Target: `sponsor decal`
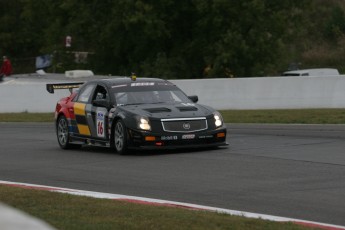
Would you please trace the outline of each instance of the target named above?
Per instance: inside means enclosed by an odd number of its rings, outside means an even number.
[[[152,82],[143,82],[139,83],[131,83],[131,86],[152,86],[155,84]]]
[[[176,136],[161,136],[161,140],[176,140],[179,138]]]
[[[97,111],[96,117],[97,129],[97,136],[100,137],[105,137],[105,123],[104,125],[105,119],[105,112],[103,111]]]
[[[157,83],[157,85],[168,86],[174,86],[174,84],[168,82],[160,83],[161,82]]]
[[[184,134],[186,135],[182,135],[182,139],[194,139],[195,138],[195,134]]]
[[[79,83],[77,84],[69,84],[69,85],[67,84],[63,85],[65,84],[57,85],[59,84],[53,85],[53,89],[68,89],[79,88],[82,84],[83,83]]]
[[[205,136],[199,136],[199,139],[203,139],[212,138],[214,137],[211,135],[207,135]]]

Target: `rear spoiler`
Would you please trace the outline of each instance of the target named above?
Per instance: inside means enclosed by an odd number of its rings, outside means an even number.
[[[59,89],[69,89],[71,93],[73,88],[78,88],[83,84],[85,83],[83,82],[74,82],[72,83],[58,83],[46,84],[46,88],[49,93],[53,94],[54,92],[54,90]]]

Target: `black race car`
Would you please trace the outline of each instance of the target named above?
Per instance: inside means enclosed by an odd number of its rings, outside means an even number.
[[[174,84],[166,80],[151,78],[126,78],[92,80],[85,83],[71,83],[47,84],[47,89],[51,94],[56,89],[74,88],[81,87],[76,92],[72,92],[70,96],[63,98],[57,103],[55,113],[57,139],[61,148],[65,149],[86,144],[113,147],[119,153],[124,154],[129,149],[141,149],[190,148],[222,146],[226,146],[226,128],[220,113],[207,106],[197,104],[198,96],[187,96]]]

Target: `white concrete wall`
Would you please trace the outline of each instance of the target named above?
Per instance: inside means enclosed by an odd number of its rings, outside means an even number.
[[[56,94],[51,94],[46,91],[46,83],[37,83],[35,84],[30,84],[26,85],[24,84],[20,84],[0,85],[0,113],[17,112],[54,112],[56,103],[58,99],[69,95],[69,90],[59,90],[54,93]]]
[[[209,105],[217,109],[256,109],[309,108],[345,108],[345,76],[337,77],[272,77],[250,78],[215,79],[193,80],[171,80],[189,95],[199,95],[199,103]],[[0,83],[0,113],[13,112],[54,112],[56,102],[60,98],[69,95],[68,90],[58,90],[53,94],[49,94],[46,90],[46,82],[42,81],[38,82],[17,82],[12,81],[11,84]]]
[[[297,108],[345,108],[345,76],[339,76],[335,77],[271,77],[249,78],[216,79],[198,80],[180,80],[172,81],[176,84],[188,94],[195,94],[199,96],[200,103],[210,105],[217,109],[266,109]]]

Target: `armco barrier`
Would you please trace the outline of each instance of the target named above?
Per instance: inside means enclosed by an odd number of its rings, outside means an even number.
[[[217,109],[281,109],[285,108],[289,109],[298,108],[345,108],[345,76],[330,77],[325,76],[321,77],[272,77],[217,79],[171,80],[189,95],[199,95],[199,103],[209,105]],[[46,82],[52,82],[52,78],[48,81],[31,79],[19,80],[6,78],[6,81],[0,84],[0,113],[15,112],[53,112],[58,99],[69,94],[68,90],[60,90],[55,92],[55,94],[49,94],[46,90]],[[55,82],[67,81],[71,81],[71,79],[60,80]]]

